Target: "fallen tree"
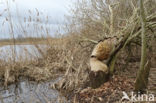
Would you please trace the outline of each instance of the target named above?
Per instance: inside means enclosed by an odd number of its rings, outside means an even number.
[[[119,52],[126,46],[130,43],[134,43],[141,44],[141,41],[137,41],[136,43],[135,39],[138,38],[140,38],[140,35],[142,31],[141,26],[142,25],[140,25],[142,21],[140,21],[140,17],[137,15],[139,15],[138,12],[139,9],[137,8],[135,9],[134,9],[132,17],[129,20],[129,24],[121,31],[120,31],[116,34],[114,35],[120,35],[119,40],[110,54],[110,56],[107,61],[106,63],[109,68],[109,73],[107,74],[103,72],[103,73],[100,71],[97,72],[91,71],[90,76],[90,81],[92,85],[91,85],[93,88],[98,87],[102,84],[107,81],[106,78],[108,79],[108,75],[111,76],[112,76],[115,70],[115,68],[114,66],[116,62]],[[155,14],[151,14],[151,15],[147,17],[147,22],[148,20],[147,24],[144,29],[147,31],[152,31],[152,29],[156,27],[156,16]],[[140,72],[145,76],[144,79],[146,76],[146,81],[148,77],[147,75],[149,74],[149,69],[144,71],[147,71],[145,72]],[[96,41],[85,38],[84,40],[87,40],[94,43],[98,43]],[[149,39],[153,36],[151,34],[150,36],[146,34],[148,40]],[[137,84],[135,85],[139,86],[138,81]],[[138,89],[140,87],[136,87],[138,91]],[[146,86],[147,88],[147,83],[145,84]],[[150,68],[149,66],[148,64],[148,68]],[[106,37],[104,40],[107,39]],[[155,35],[154,32],[153,35]],[[148,74],[147,72],[148,70]],[[141,75],[140,73],[139,75]],[[138,80],[138,78],[136,79]],[[96,87],[95,85],[96,83]]]
[[[105,35],[107,32],[110,37],[115,37],[119,40],[118,41],[114,46],[114,48],[111,52],[108,59],[105,64],[107,64],[107,65],[109,69],[109,73],[107,74],[103,72],[99,71],[95,72],[94,71],[90,71],[90,85],[91,83],[94,89],[95,88],[99,87],[102,84],[108,80],[104,80],[104,78],[110,77],[113,75],[114,75],[115,68],[115,64],[117,61],[119,57],[122,52],[121,51],[130,44],[132,43],[140,46],[141,44],[140,36],[141,32],[141,27],[140,23],[141,23],[138,12],[139,10],[140,9],[135,6],[133,8],[133,12],[132,12],[130,17],[126,18],[126,25],[122,26],[122,28],[120,29],[113,25],[114,24],[113,21],[115,22],[113,19],[112,14],[110,20],[104,18],[100,23],[103,22],[105,23],[103,25],[107,28],[104,28],[103,37],[102,35],[100,39],[95,38],[94,40],[89,34],[95,30],[91,28],[92,25],[87,25],[87,23],[90,23],[90,21],[88,21],[90,16],[86,19],[84,18],[78,18],[78,20],[80,19],[83,21],[83,24],[82,29],[79,30],[79,27],[78,29],[80,33],[80,35],[76,35],[76,40],[79,42],[76,44],[80,44],[79,46],[86,50],[87,51],[83,51],[83,53],[86,52],[89,54],[93,46],[99,43],[99,41],[107,40],[108,36]],[[74,67],[74,70],[72,69],[68,69],[63,78],[55,87],[57,87],[59,90],[63,88],[66,90],[70,89],[71,91],[81,86],[85,83],[84,82],[87,82],[86,84],[89,84],[88,82],[86,78],[84,80],[84,76],[87,77],[88,75],[85,70],[90,67],[84,67],[81,69],[76,69],[79,67]],[[155,38],[156,36],[154,36],[155,34],[153,33],[156,27],[156,14],[154,13],[150,13],[147,15],[146,22],[147,22],[146,29],[146,30],[151,33],[149,35],[145,34],[147,35],[147,39],[149,40],[154,37]],[[77,78],[78,77],[77,81],[78,81],[82,83],[80,83],[76,82],[76,81],[72,81],[71,79],[72,76],[73,78],[75,74]],[[87,59],[83,59],[85,58],[82,59],[78,61],[84,60],[86,64],[88,63]],[[79,70],[84,71],[82,72],[86,74],[81,75]],[[70,62],[70,64],[72,67],[73,68],[73,59],[71,64]],[[92,20],[91,24],[93,23],[93,26],[95,26],[93,21]],[[113,10],[110,10],[113,12],[109,12],[114,14]],[[96,31],[95,29],[96,34],[98,34],[97,30]],[[94,35],[94,37],[97,37],[97,35]],[[99,23],[98,21],[97,21],[94,22]],[[88,34],[88,35],[83,34],[85,33]],[[59,84],[63,84],[59,86],[58,87]],[[91,29],[93,30],[90,31],[90,28]],[[82,77],[83,79],[83,83],[82,81]],[[72,82],[72,83],[71,84],[70,79]],[[111,8],[109,9],[113,9],[114,8]],[[83,12],[87,13],[86,11]],[[87,21],[84,21],[82,20],[85,20]],[[112,20],[112,22],[109,21]],[[73,24],[72,27],[74,27]],[[75,54],[78,55],[78,54],[79,53]],[[78,62],[75,63],[78,64]],[[114,34],[109,34],[112,33]],[[81,76],[81,80],[80,78]],[[74,87],[73,85],[74,83]]]

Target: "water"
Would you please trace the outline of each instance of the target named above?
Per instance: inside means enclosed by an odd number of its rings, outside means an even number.
[[[7,61],[8,60],[13,58],[14,56],[16,60],[28,60],[37,58],[42,56],[40,52],[38,50],[34,45],[18,45],[12,46],[14,45],[10,45],[6,46],[0,47],[0,59]],[[45,52],[45,50],[49,47],[46,45],[38,45],[38,47],[43,51],[41,52]],[[15,55],[13,55],[14,51],[15,49]]]
[[[50,85],[55,82],[54,81],[44,82],[38,83],[30,81],[26,79],[22,80],[17,84],[13,84],[9,86],[8,85],[8,89],[4,89],[4,87],[2,86],[0,86],[0,103],[60,103],[58,100],[60,96],[60,93],[57,91],[50,88]],[[62,103],[67,103],[64,97],[62,95],[61,97],[64,102],[61,102]]]
[[[57,100],[59,99],[65,101],[65,98],[62,96],[60,94],[57,90],[54,90],[50,88],[50,85],[58,81],[56,80],[48,81],[44,82],[36,83],[38,82],[29,81],[29,80],[25,78],[26,79],[22,78],[24,79],[20,79],[18,83],[16,83],[9,85],[7,89],[4,88],[3,83],[4,82],[0,81],[0,103],[68,103],[66,102],[61,102]],[[34,45],[16,45],[15,47],[16,49],[16,60],[20,60],[21,59],[23,60],[28,59],[28,60],[37,58],[42,56],[41,54],[38,50]],[[5,61],[9,60],[12,56],[12,49],[14,46],[2,46],[4,47],[0,47],[0,59],[7,60]],[[45,51],[48,47],[45,45],[39,45],[40,48]],[[63,99],[60,99],[61,98]]]

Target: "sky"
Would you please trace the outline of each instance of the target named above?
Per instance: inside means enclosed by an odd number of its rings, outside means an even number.
[[[48,32],[48,34],[52,35],[59,30],[62,32],[65,30],[61,30],[58,28],[65,26],[65,15],[70,15],[70,8],[74,2],[72,2],[77,0],[0,0],[0,38],[8,38],[12,36],[10,35],[12,32],[14,33],[16,37],[26,35],[30,36],[43,35]],[[9,8],[9,13],[7,10],[8,6]],[[8,5],[7,3],[6,1],[8,1]],[[9,21],[11,20],[12,22]],[[13,29],[10,28],[12,27]]]

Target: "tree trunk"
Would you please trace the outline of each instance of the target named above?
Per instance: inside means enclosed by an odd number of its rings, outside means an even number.
[[[137,91],[144,92],[146,90],[148,82],[148,78],[150,69],[150,63],[151,62],[147,61],[147,54],[146,50],[147,52],[146,48],[147,49],[146,37],[145,33],[146,35],[146,19],[144,9],[143,0],[139,0],[140,8],[140,16],[142,28],[141,34],[142,32],[141,36],[142,40],[141,57],[141,60],[140,67],[138,71],[138,72],[135,84],[135,91],[139,92]]]
[[[89,75],[90,81],[90,86],[93,88],[98,88],[99,87],[104,83],[109,80],[109,74],[106,73],[102,71],[96,71],[98,72],[91,71]]]

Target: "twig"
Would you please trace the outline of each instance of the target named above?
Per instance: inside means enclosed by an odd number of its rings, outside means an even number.
[[[81,37],[80,41],[84,41],[93,42],[91,43],[97,44],[99,42],[85,37]]]

